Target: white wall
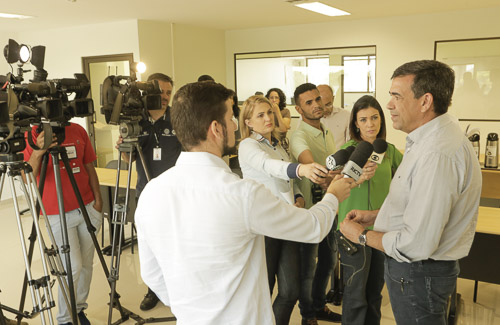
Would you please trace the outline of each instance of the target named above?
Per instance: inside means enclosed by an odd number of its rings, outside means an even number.
[[[176,89],[187,83],[196,82],[199,76],[205,74],[211,75],[218,83],[226,84],[226,76],[225,65],[226,61],[225,50],[225,34],[223,30],[212,29],[180,24],[173,24],[173,46],[174,80]]]
[[[234,86],[234,53],[333,47],[376,45],[377,49],[377,64],[376,97],[384,108],[389,99],[390,78],[395,68],[408,61],[434,58],[434,41],[439,40],[496,37],[500,36],[500,7],[478,10],[409,16],[359,20],[266,28],[226,31],[226,60],[227,82],[228,86]],[[406,134],[393,130],[391,120],[386,116],[388,124],[388,140],[393,143],[399,148],[404,148]]]

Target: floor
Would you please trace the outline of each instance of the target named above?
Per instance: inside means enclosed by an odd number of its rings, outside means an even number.
[[[2,259],[0,282],[0,302],[4,305],[11,307],[18,307],[21,294],[24,271],[24,262],[13,204],[11,200],[2,200],[0,204],[0,239]],[[487,325],[500,324],[500,286],[486,283],[480,283],[479,288],[478,303],[472,303],[474,282],[469,280],[459,279],[458,284],[458,290],[462,296],[457,323],[463,325]],[[158,306],[151,311],[143,312],[138,308],[146,289],[140,277],[140,270],[137,251],[133,255],[129,247],[122,253],[117,288],[121,296],[120,301],[122,306],[141,316],[143,319],[172,316],[168,307]],[[109,286],[99,261],[96,256],[94,268],[94,275],[89,300],[88,318],[94,325],[107,324],[109,295]],[[384,287],[382,309],[382,319],[381,324],[386,325],[395,324],[387,293]],[[32,266],[33,278],[38,278],[42,275],[40,254],[34,254]],[[24,227],[25,239],[28,235],[32,224],[32,218],[28,214],[21,217],[21,223]],[[300,325],[301,318],[297,306],[292,313],[291,325]],[[28,324],[42,324],[41,317],[39,316],[33,319],[28,320]],[[113,323],[120,319],[119,313],[114,309],[112,319]],[[28,293],[26,310],[31,310],[31,299]],[[331,309],[337,312],[341,312],[341,307],[329,305]],[[123,322],[123,324],[137,324],[133,319]],[[45,224],[41,219],[41,228],[45,234]],[[5,312],[6,316],[13,318],[12,314]],[[26,203],[20,202],[21,207],[26,207]],[[56,306],[53,310],[54,320],[56,313]],[[130,227],[126,226],[128,237]],[[105,256],[106,260],[109,266],[109,257]],[[319,324],[329,324],[320,320]],[[99,233],[98,238],[101,243],[101,237]],[[54,287],[54,295],[58,292]],[[110,242],[106,239],[105,245]],[[107,224],[105,230],[107,235]],[[49,238],[45,236],[46,242]]]

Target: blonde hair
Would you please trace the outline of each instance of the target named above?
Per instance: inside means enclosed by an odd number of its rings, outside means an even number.
[[[243,107],[240,113],[239,119],[239,123],[241,136],[241,140],[245,139],[245,138],[249,137],[252,131],[250,127],[244,121],[251,119],[254,112],[255,107],[259,104],[267,104],[272,109],[272,103],[265,97],[261,95],[255,95],[250,97],[243,103]],[[279,135],[276,128],[272,131],[272,136],[279,141]],[[274,117],[273,118],[273,124],[274,122]],[[274,111],[272,115],[274,116]]]

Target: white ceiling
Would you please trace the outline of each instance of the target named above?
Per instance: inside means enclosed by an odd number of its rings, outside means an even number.
[[[417,1],[399,0],[319,0],[322,2],[351,13],[351,16],[329,17],[318,14],[293,6],[284,0],[78,0],[74,2],[67,0],[2,0],[0,7],[1,12],[29,15],[36,18],[22,20],[0,19],[0,32],[16,32],[45,29],[57,29],[77,25],[83,25],[133,19],[156,20],[226,30],[324,22],[383,17],[466,10],[494,7],[500,6],[500,0],[421,0]]]

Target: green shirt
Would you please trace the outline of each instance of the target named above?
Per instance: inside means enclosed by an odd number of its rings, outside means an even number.
[[[392,177],[402,160],[403,156],[400,151],[396,149],[394,145],[388,143],[388,147],[381,164],[379,164],[374,176],[371,179],[352,189],[350,195],[347,199],[340,203],[338,214],[338,226],[343,221],[347,213],[354,209],[365,210],[375,210],[381,207],[388,193]],[[357,146],[358,142],[355,140],[351,140],[342,146],[342,149],[352,145]]]
[[[301,121],[295,132],[292,135],[290,139],[290,152],[295,163],[298,162],[298,158],[301,153],[306,150],[310,150],[313,156],[314,162],[324,165],[326,164],[326,158],[336,152],[335,143],[332,135],[328,129],[322,124],[321,125],[322,131],[310,125],[303,121]],[[300,180],[297,180],[298,185],[304,197],[305,203],[305,208],[309,208],[313,205],[312,200],[312,194],[311,192],[312,182],[308,179],[304,177]]]

